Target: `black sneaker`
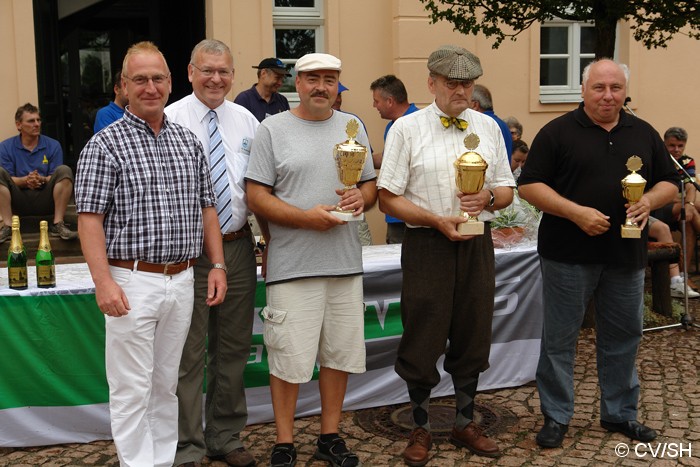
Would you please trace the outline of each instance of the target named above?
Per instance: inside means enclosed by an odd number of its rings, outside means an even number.
[[[10,226],[3,225],[0,229],[0,244],[1,244],[7,241],[11,238],[12,234],[12,230]]]
[[[319,438],[317,442],[317,449],[313,456],[314,458],[327,461],[334,467],[361,467],[362,465],[357,455],[348,450],[344,441],[344,440],[337,435],[328,441],[324,442]]]
[[[281,443],[279,444],[275,444],[271,454],[270,467],[294,467],[297,459],[297,454],[294,445],[290,443]]]
[[[62,220],[60,222],[53,224],[49,227],[49,231],[50,235],[55,237],[59,237],[64,240],[72,240],[78,238],[78,233],[70,230]]]

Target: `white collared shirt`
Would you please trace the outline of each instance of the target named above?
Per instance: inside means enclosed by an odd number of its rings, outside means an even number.
[[[484,190],[504,186],[515,187],[515,182],[512,176],[502,133],[498,125],[491,117],[470,109],[465,110],[458,117],[468,122],[468,128],[463,132],[452,126],[445,128],[438,117],[446,115],[433,102],[430,106],[400,118],[392,126],[386,138],[381,169],[377,184],[378,188],[386,189],[396,195],[403,196],[414,204],[439,216],[456,216],[459,212],[454,163],[458,157],[467,151],[464,145],[464,138],[473,132],[480,138],[479,146],[474,149],[488,164],[485,176]],[[483,211],[478,218],[483,221],[489,221],[495,217],[491,212]]]
[[[244,177],[246,172],[250,156],[250,151],[259,122],[247,109],[226,99],[223,104],[213,110],[217,113],[219,129],[225,149],[227,173],[231,194],[233,213],[233,220],[230,231],[234,232],[241,229],[246,223],[249,213],[246,202],[245,185]],[[200,101],[195,95],[191,94],[165,108],[168,118],[188,128],[196,135],[203,145],[207,158],[209,157],[209,133],[208,129],[210,108]]]

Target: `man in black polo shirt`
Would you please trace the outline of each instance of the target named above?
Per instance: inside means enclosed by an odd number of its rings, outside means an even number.
[[[574,411],[573,371],[577,337],[589,300],[595,298],[599,384],[601,389],[601,426],[609,431],[622,433],[632,439],[648,442],[656,438],[656,432],[637,421],[639,386],[635,361],[642,334],[644,271],[646,264],[647,223],[650,211],[671,201],[677,192],[677,176],[658,133],[647,123],[622,111],[629,75],[627,67],[608,59],[592,62],[583,72],[582,87],[583,102],[577,109],[550,122],[536,135],[519,181],[519,195],[544,212],[539,231],[538,245],[543,279],[544,318],[541,351],[536,377],[545,423],[536,438],[537,445],[550,449],[561,445]],[[630,206],[622,193],[621,181],[631,170],[636,170],[646,181],[646,191],[638,202]],[[622,238],[621,227],[627,219],[638,223],[643,230],[640,238]]]
[[[240,93],[235,99],[234,102],[246,108],[261,122],[267,117],[290,109],[289,103],[285,96],[278,92],[285,78],[291,76],[288,72],[286,65],[279,59],[274,57],[262,60],[258,66],[252,66],[257,69],[258,82],[249,89]]]

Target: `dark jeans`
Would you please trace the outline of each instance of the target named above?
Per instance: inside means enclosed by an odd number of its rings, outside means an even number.
[[[601,391],[601,419],[610,422],[621,422],[636,419],[640,387],[635,362],[642,335],[644,269],[623,269],[600,264],[568,264],[541,258],[541,266],[543,282],[544,317],[540,356],[536,376],[542,413],[561,424],[568,424],[574,413],[574,364],[578,334],[587,306],[591,298],[595,299],[597,364],[599,384]]]

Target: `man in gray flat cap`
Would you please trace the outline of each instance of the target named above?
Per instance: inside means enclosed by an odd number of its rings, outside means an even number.
[[[436,365],[440,355],[445,354],[444,369],[451,374],[455,390],[457,413],[450,439],[452,443],[483,456],[496,457],[501,453],[495,442],[484,435],[474,421],[474,404],[479,374],[488,368],[495,286],[494,252],[488,221],[494,218],[493,211],[507,206],[512,202],[514,184],[501,131],[493,119],[469,108],[474,82],[482,73],[479,59],[462,47],[442,46],[430,55],[427,63],[429,71],[428,86],[435,99],[432,105],[397,120],[387,134],[381,171],[378,181],[380,210],[404,221],[407,227],[402,248],[403,279],[401,308],[404,331],[398,350],[395,370],[406,381],[415,425],[403,454],[407,466],[424,466],[428,461],[432,441],[428,414],[430,392],[441,381]],[[475,194],[465,194],[456,189],[454,161],[465,151],[464,139],[468,134],[477,134],[479,142],[475,149],[488,164],[483,189]],[[484,235],[462,236],[456,228],[466,219],[458,216],[460,210],[485,221]]]

